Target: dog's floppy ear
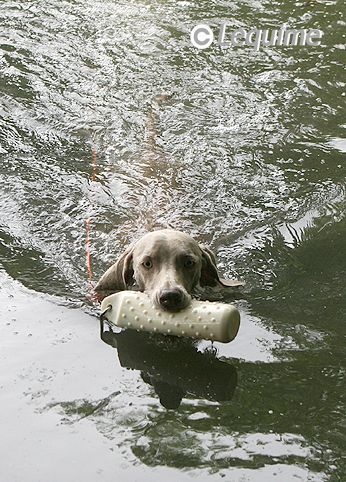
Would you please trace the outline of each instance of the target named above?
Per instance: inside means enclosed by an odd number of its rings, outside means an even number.
[[[133,273],[133,265],[132,261],[133,255],[133,245],[124,251],[118,259],[103,275],[98,282],[94,289],[98,293],[104,296],[119,291],[125,290],[134,283]]]
[[[216,258],[214,253],[208,248],[204,246],[200,246],[202,253],[202,263],[201,274],[199,283],[201,287],[205,286],[216,287],[214,286],[229,287],[237,287],[242,286],[246,283],[236,280],[227,280],[220,277],[217,269],[216,262]]]

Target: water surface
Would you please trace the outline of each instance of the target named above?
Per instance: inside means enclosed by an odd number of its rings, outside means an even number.
[[[2,452],[8,454],[3,481],[72,480],[113,480],[115,473],[123,480],[190,480],[192,476],[207,480],[343,480],[346,474],[345,365],[346,262],[345,177],[345,88],[343,64],[345,25],[342,2],[190,1],[5,1],[1,1],[0,82],[1,102],[0,143],[0,247],[2,322],[1,418],[6,428]],[[221,272],[244,279],[248,286],[236,301],[242,315],[242,329],[232,345],[217,345],[217,358],[207,342],[197,350],[178,343],[158,342],[158,346],[107,334],[101,343],[96,312],[88,299],[90,275],[86,263],[86,239],[90,248],[94,280],[137,237],[154,227],[172,227],[190,232],[198,241],[209,245],[218,255]],[[207,22],[214,26],[227,19],[232,27],[279,28],[283,23],[295,28],[320,28],[325,33],[321,47],[266,48],[257,53],[248,48],[195,50],[189,43],[189,30],[198,23]],[[157,145],[151,144],[147,128],[156,94],[173,94],[156,112]],[[177,378],[174,369],[184,359],[190,369]]]

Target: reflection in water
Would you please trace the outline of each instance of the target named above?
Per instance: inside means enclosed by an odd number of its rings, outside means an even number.
[[[282,474],[282,480],[321,481],[326,479],[324,472],[332,476],[342,460],[343,429],[338,423],[341,416],[344,379],[345,374],[341,366],[333,365],[332,356],[327,352],[306,356],[302,353],[294,360],[271,363],[252,363],[233,359],[234,368],[225,361],[218,377],[219,366],[208,360],[208,354],[196,353],[195,348],[169,338],[149,340],[142,334],[128,330],[117,334],[107,331],[102,326],[102,339],[112,347],[117,346],[120,363],[131,370],[120,369],[116,360],[109,365],[109,370],[117,381],[118,391],[109,390],[104,398],[71,400],[54,404],[67,424],[73,424],[76,431],[81,420],[88,419],[114,447],[120,446],[125,459],[136,465],[140,461],[148,467],[175,467],[191,472],[198,469],[230,476],[232,470],[243,475],[243,470],[259,470],[262,475]],[[182,401],[178,410],[163,410],[156,401],[145,383],[138,383],[138,376],[133,370],[142,370],[145,379],[150,376],[154,388],[163,381],[165,401],[172,409],[179,404],[182,393],[190,395]],[[240,380],[231,402],[227,401],[233,394],[236,370]],[[331,445],[337,442],[340,448],[336,451],[330,451]],[[217,387],[210,376],[215,372],[218,378]],[[221,396],[225,400],[221,403],[212,401]],[[333,413],[334,419],[326,427],[326,423]],[[210,372],[204,376],[202,369]],[[157,394],[161,396],[160,386]]]
[[[346,297],[346,245],[345,241],[346,233],[345,203],[343,199],[337,204],[326,205],[317,218],[315,210],[307,214],[301,219],[294,223],[273,229],[273,234],[275,241],[276,263],[272,262],[274,274],[271,279],[271,289],[262,289],[252,293],[251,302],[253,311],[269,320],[280,320],[285,326],[285,331],[295,337],[301,347],[305,346],[316,347],[316,340],[309,344],[309,336],[304,340],[299,336],[297,326],[305,325],[307,333],[321,330],[319,338],[328,337],[327,342],[333,352],[342,349],[343,339],[345,332],[344,322],[346,317],[345,301]],[[256,256],[269,259],[274,244],[268,241],[261,251],[257,252]]]
[[[142,379],[153,387],[163,406],[168,409],[175,409],[179,407],[183,397],[190,396],[201,399],[213,400],[218,402],[231,400],[237,384],[237,373],[235,367],[226,362],[216,358],[216,353],[212,350],[207,350],[203,353],[199,351],[192,341],[174,337],[155,335],[143,332],[139,333],[134,330],[124,330],[119,333],[113,332],[111,328],[106,329],[106,322],[101,319],[101,340],[117,349],[121,366],[131,369],[140,370]]]

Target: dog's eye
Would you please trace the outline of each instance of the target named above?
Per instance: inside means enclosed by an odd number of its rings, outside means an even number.
[[[184,262],[184,267],[188,268],[192,268],[195,264],[194,260],[191,258],[186,258]]]
[[[147,259],[142,263],[145,268],[148,269],[152,268],[153,264],[151,260],[152,259]]]

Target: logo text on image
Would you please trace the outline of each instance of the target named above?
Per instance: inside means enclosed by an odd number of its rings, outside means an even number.
[[[226,28],[230,25],[226,22],[222,22],[220,25],[217,44],[220,48],[230,48],[236,46],[251,46],[255,51],[259,51],[260,47],[275,46],[319,46],[324,33],[319,29],[293,29],[282,27],[276,30],[262,29],[255,28],[248,30],[241,28],[228,32]],[[215,39],[213,29],[207,24],[198,24],[192,30],[190,36],[192,45],[199,49],[205,49],[211,46]]]

